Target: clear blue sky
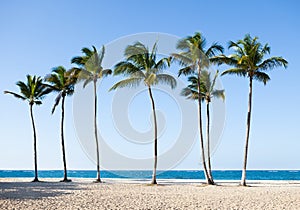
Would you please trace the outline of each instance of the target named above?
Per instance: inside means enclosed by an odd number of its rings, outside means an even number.
[[[1,68],[0,91],[8,90],[17,91],[15,81],[24,80],[26,74],[35,74],[43,76],[49,73],[52,67],[63,65],[68,68],[72,57],[80,54],[81,48],[93,45],[99,47],[123,36],[145,32],[161,32],[183,37],[198,31],[203,33],[209,44],[216,41],[226,47],[229,40],[235,41],[244,37],[246,33],[259,37],[262,43],[270,43],[272,56],[281,55],[289,61],[289,67],[285,70],[278,68],[270,73],[271,81],[266,85],[254,82],[253,112],[249,156],[249,169],[300,169],[300,147],[300,94],[300,71],[299,56],[300,42],[299,1],[260,0],[244,1],[233,0],[223,1],[198,1],[194,0],[178,1],[139,1],[135,0],[123,1],[103,1],[99,0],[81,1],[32,1],[3,0],[0,4],[0,48]],[[248,84],[246,79],[227,76],[221,78],[226,92],[226,124],[219,146],[213,157],[213,167],[217,169],[240,169],[242,165],[247,105]],[[0,93],[1,104],[0,169],[32,169],[32,131],[27,104]],[[59,126],[60,114],[59,110],[51,117],[50,112],[55,96],[50,95],[45,100],[43,105],[35,108],[35,115],[38,132],[39,169],[62,169]],[[66,140],[68,169],[94,169],[95,167],[82,150],[76,136],[73,123],[72,98],[68,98],[66,117]],[[190,155],[179,167],[183,168],[199,168],[199,145],[196,144]],[[112,117],[100,111],[99,116]],[[103,101],[107,100],[104,95]]]

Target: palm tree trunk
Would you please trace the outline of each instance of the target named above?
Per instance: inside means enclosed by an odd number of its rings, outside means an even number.
[[[101,183],[100,174],[100,166],[99,149],[98,135],[97,126],[97,88],[96,84],[97,82],[98,81],[94,80],[94,111],[94,131],[96,147],[96,151],[97,165],[97,175],[96,182],[97,182]]]
[[[201,90],[200,82],[201,70],[200,64],[198,64],[198,99],[198,109],[199,125],[200,143],[201,150],[202,156],[202,161],[204,172],[206,178],[207,184],[214,184],[212,180],[210,179],[206,164],[205,151],[204,146],[203,133],[202,116],[201,112],[202,108],[201,98],[202,98],[200,90]]]
[[[248,149],[249,140],[250,132],[251,117],[252,101],[252,77],[250,77],[249,88],[248,110],[247,119],[246,139],[244,155],[244,163],[242,173],[241,184],[242,186],[246,186],[246,169],[247,165]]]
[[[30,104],[30,112],[32,124],[33,129],[34,145],[33,144],[34,148],[34,164],[35,176],[33,182],[37,182],[39,181],[38,178],[37,163],[37,146],[36,131],[34,120],[33,113],[33,104]]]
[[[150,86],[148,86],[149,95],[151,100],[152,106],[153,115],[154,127],[154,165],[152,179],[151,184],[157,184],[156,178],[157,164],[157,156],[158,152],[157,145],[157,122],[156,118],[155,105],[152,93]]]
[[[209,178],[210,178],[212,182],[214,182],[213,179],[211,166],[211,162],[210,145],[210,115],[209,102],[207,102],[207,150],[208,166],[208,170],[209,174],[208,172]]]
[[[71,181],[69,179],[68,181],[67,174],[66,157],[65,151],[64,136],[64,107],[65,99],[65,95],[63,92],[62,97],[62,108],[61,125],[61,139],[62,149],[63,159],[64,173],[64,177],[62,181],[65,182]]]

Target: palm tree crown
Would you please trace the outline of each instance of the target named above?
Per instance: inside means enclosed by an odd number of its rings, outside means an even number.
[[[212,97],[213,98],[222,98],[224,101],[225,97],[224,90],[221,90],[215,89],[215,86],[216,80],[219,74],[219,71],[217,71],[213,79],[211,79],[211,72],[206,71],[208,70],[203,70],[201,74],[200,81],[200,87],[201,85],[200,93],[202,97],[201,99],[206,101],[207,103],[211,102]],[[190,83],[187,87],[182,90],[181,94],[189,99],[193,99],[194,100],[198,99],[199,94],[198,93],[198,77],[196,76],[191,76],[188,78],[188,82]]]
[[[62,97],[69,96],[73,95],[74,91],[74,87],[77,81],[78,70],[76,69],[72,69],[67,71],[63,66],[59,66],[54,68],[53,69],[51,75],[47,75],[44,80],[48,82],[52,85],[48,86],[48,87],[52,89],[53,92],[57,92],[59,94],[58,95],[55,100],[55,103],[52,110],[52,114],[53,114]]]
[[[118,75],[122,74],[129,77],[115,84],[110,90],[123,87],[134,87],[139,85],[143,81],[145,85],[149,87],[160,83],[170,85],[172,89],[176,87],[176,80],[172,76],[167,74],[161,73],[163,69],[170,65],[170,58],[162,58],[157,63],[157,57],[156,53],[157,49],[157,44],[155,43],[153,47],[151,53],[146,46],[139,42],[136,43],[127,47],[124,54],[126,58],[126,60],[118,63],[115,67],[114,71],[114,75]]]
[[[81,73],[79,78],[80,80],[84,80],[84,87],[92,81],[97,82],[97,80],[102,78],[103,76],[107,76],[111,74],[113,70],[109,69],[104,69],[102,65],[103,60],[105,52],[105,48],[104,45],[99,53],[95,47],[96,46],[92,46],[93,49],[85,48],[82,49],[83,56],[77,56],[73,58],[72,57],[71,63],[77,64],[80,68]]]
[[[201,33],[197,32],[196,32],[194,36],[188,36],[185,38],[180,40],[177,44],[177,49],[181,50],[183,52],[170,54],[177,61],[178,61],[181,66],[185,67],[179,70],[179,77],[181,74],[188,75],[193,74],[199,67],[202,68],[207,68],[213,60],[211,59],[219,53],[223,53],[224,48],[216,42],[211,45],[208,49],[205,49],[206,45],[206,40]]]
[[[21,82],[23,81],[19,81],[15,84],[20,88],[20,94],[15,93],[10,91],[4,91],[5,94],[11,94],[17,98],[28,101],[29,104],[32,105],[37,104],[35,105],[40,105],[42,104],[42,100],[45,96],[46,95],[51,92],[51,90],[45,86],[41,77],[27,75],[27,83]]]
[[[238,76],[248,77],[264,83],[265,85],[271,78],[264,71],[278,67],[282,66],[286,68],[288,63],[284,58],[280,57],[271,57],[265,60],[263,60],[266,55],[270,53],[271,47],[267,44],[263,45],[258,41],[258,37],[252,38],[248,33],[243,40],[239,40],[236,42],[230,41],[228,47],[229,49],[233,49],[235,53],[228,56],[222,55],[217,57],[212,60],[220,65],[224,63],[230,65],[234,67],[223,72],[222,75],[229,74],[234,74]]]

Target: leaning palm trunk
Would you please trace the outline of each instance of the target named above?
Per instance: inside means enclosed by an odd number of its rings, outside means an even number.
[[[210,145],[210,115],[209,102],[207,102],[207,150],[208,166],[208,172],[209,178],[210,178],[212,182],[214,182],[213,179],[211,166],[211,162]]]
[[[96,182],[101,182],[100,175],[100,169],[99,146],[98,138],[97,123],[97,92],[96,81],[94,81],[94,132],[95,136],[96,150],[97,166],[97,175]]]
[[[63,159],[64,173],[64,177],[62,181],[66,182],[67,181],[68,181],[67,177],[67,173],[66,158],[65,150],[64,137],[64,107],[65,97],[65,93],[63,93],[62,98],[62,108],[61,125],[61,139],[62,149]]]
[[[148,87],[149,95],[151,100],[152,106],[153,115],[154,127],[154,165],[152,179],[151,184],[157,184],[156,178],[157,162],[157,152],[158,154],[157,147],[157,122],[156,118],[155,105],[152,93],[150,86]]]
[[[252,100],[252,78],[250,75],[249,90],[249,95],[248,108],[247,121],[246,138],[245,148],[244,155],[244,163],[242,173],[241,185],[244,186],[246,186],[246,170],[247,164],[248,148],[249,140],[250,130],[251,118]]]
[[[32,124],[33,129],[34,145],[34,162],[35,176],[33,182],[37,182],[39,181],[38,178],[37,163],[37,145],[36,134],[36,130],[34,121],[33,112],[33,104],[30,104],[30,112]]]
[[[201,99],[202,98],[200,90],[201,90],[200,81],[201,72],[200,63],[198,66],[198,83],[197,81],[198,89],[198,109],[199,125],[200,143],[201,150],[202,156],[202,161],[204,172],[206,178],[207,184],[214,184],[209,175],[206,164],[205,152],[204,146],[203,135],[202,116],[201,112],[202,108]]]

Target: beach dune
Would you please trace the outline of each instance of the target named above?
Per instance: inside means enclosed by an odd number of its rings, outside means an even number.
[[[70,183],[61,183],[54,179],[46,179],[42,182],[38,183],[31,183],[29,179],[0,179],[0,209],[300,209],[300,182],[275,181],[255,182],[253,181],[249,183],[250,187],[239,187],[237,182],[221,181],[218,186],[207,186],[196,180],[158,180],[160,184],[156,186],[147,185],[150,180],[130,180],[104,179],[105,183],[92,183],[92,179],[75,179]]]

